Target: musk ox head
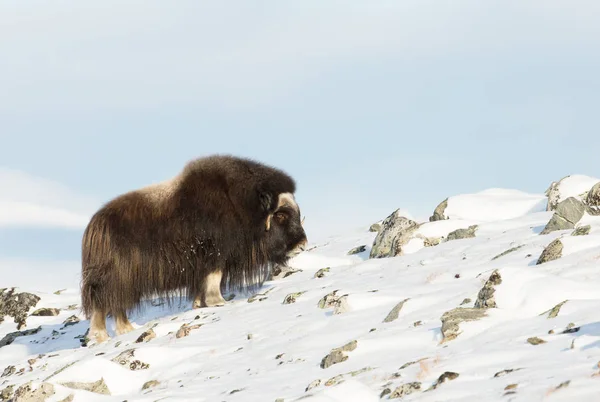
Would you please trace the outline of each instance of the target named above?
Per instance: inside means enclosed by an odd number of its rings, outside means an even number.
[[[285,264],[289,259],[294,257],[306,249],[307,237],[302,224],[300,209],[292,193],[281,193],[275,201],[270,203],[271,207],[265,223],[265,241],[271,257],[274,262],[278,264]]]

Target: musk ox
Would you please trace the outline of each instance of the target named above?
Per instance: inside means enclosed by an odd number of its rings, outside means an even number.
[[[150,296],[166,297],[167,301],[177,293],[182,296],[184,291],[194,308],[225,305],[221,288],[256,288],[262,285],[266,275],[274,265],[283,264],[306,248],[307,239],[300,217],[300,209],[295,200],[296,183],[290,176],[280,170],[252,160],[226,155],[215,155],[190,161],[178,175],[167,181],[125,193],[106,203],[93,215],[84,232],[82,242],[82,274],[81,285],[82,311],[90,321],[89,338],[99,343],[108,339],[105,319],[109,315],[115,318],[117,335],[133,330],[127,314],[140,307],[142,298]]]

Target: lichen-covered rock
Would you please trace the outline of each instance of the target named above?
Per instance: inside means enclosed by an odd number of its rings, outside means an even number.
[[[373,224],[369,227],[369,232],[378,232],[380,231],[382,227],[382,222],[384,221],[380,221]]]
[[[478,320],[486,316],[486,309],[476,308],[465,308],[459,307],[445,313],[441,316],[442,325],[441,329],[443,337],[443,343],[454,339],[460,334],[460,324],[463,322],[473,321]]]
[[[362,253],[366,251],[366,245],[360,245],[350,250],[347,254],[350,255],[354,255]]]
[[[348,302],[348,295],[343,295],[334,302],[334,309],[333,314],[336,315],[345,313],[350,311],[352,309],[351,308]]]
[[[35,307],[40,300],[39,296],[26,292],[16,293],[14,288],[9,289],[5,288],[0,288],[0,323],[4,322],[4,317],[7,316],[13,317],[14,321],[17,325],[18,331],[26,325],[26,319],[30,308]]]
[[[314,278],[321,278],[325,276],[325,274],[330,272],[330,267],[325,267],[327,268],[322,268],[320,269],[315,273]]]
[[[341,298],[348,295],[346,295],[338,296],[337,294],[338,290],[334,290],[320,299],[317,305],[319,308],[324,309],[333,307],[335,308],[338,303],[339,303]]]
[[[331,350],[331,352],[322,359],[320,366],[323,370],[335,364],[338,364],[347,360],[348,358],[346,352],[351,352],[357,348],[357,341],[355,340],[339,348],[335,348]]]
[[[94,393],[105,395],[111,395],[110,391],[103,378],[95,382],[90,383],[76,382],[72,382],[60,383],[65,387],[78,390],[83,390],[88,391]]]
[[[459,373],[453,372],[445,371],[438,379],[427,391],[435,390],[436,389],[442,384],[445,382],[453,380],[459,377]]]
[[[589,225],[586,225],[582,226],[577,226],[571,234],[573,236],[586,236],[590,234],[591,230],[591,226]]]
[[[445,209],[447,208],[448,204],[448,198],[447,198],[441,202],[435,209],[433,214],[429,219],[430,222],[442,220],[446,220],[447,218],[445,215]]]
[[[560,239],[556,239],[550,243],[543,251],[535,264],[538,265],[561,258],[563,249],[563,245]]]
[[[7,401],[11,399],[14,393],[14,385],[10,385],[6,387],[0,392],[0,401]]]
[[[548,319],[556,318],[558,315],[562,306],[569,300],[564,300],[564,301],[558,304],[550,310],[547,311],[541,314],[542,315],[548,313]]]
[[[153,339],[156,338],[156,335],[153,329],[151,328],[141,334],[136,341],[136,343],[148,342]]]
[[[13,398],[11,402],[43,402],[55,394],[55,390],[53,385],[49,383],[45,382],[41,383],[38,387],[34,388],[31,381],[27,383],[20,386],[14,393]]]
[[[421,382],[411,382],[402,385],[398,387],[390,394],[389,399],[397,399],[411,394],[417,392],[421,390]]]
[[[494,296],[495,290],[495,286],[502,284],[502,280],[498,270],[495,270],[490,276],[483,287],[478,294],[478,297],[474,305],[475,308],[497,308]]]
[[[598,178],[582,175],[568,175],[556,182],[551,183],[545,193],[548,198],[546,211],[553,211],[557,208],[558,204],[569,197],[573,197],[581,201],[584,201],[591,191],[592,188],[599,182]]]
[[[388,314],[383,321],[385,323],[391,322],[395,320],[399,317],[399,314],[404,305],[409,299],[408,297],[397,304]]]
[[[464,228],[458,229],[449,233],[446,238],[446,241],[450,241],[455,240],[471,238],[475,237],[476,232],[478,228],[478,225],[472,225],[467,228]]]
[[[499,254],[492,258],[492,260],[495,260],[505,256],[520,249],[521,248],[525,246],[523,245],[518,245],[520,246],[513,247]]]
[[[369,257],[372,258],[381,258],[397,256],[402,254],[402,246],[410,240],[410,235],[419,227],[418,223],[401,215],[400,208],[388,216],[382,223],[382,227],[374,240]]]
[[[554,231],[561,230],[573,229],[583,216],[585,212],[585,204],[574,197],[569,197],[557,205],[554,214],[541,233],[542,235],[550,233]]]
[[[587,213],[591,215],[596,216],[600,215],[600,181],[593,186],[587,194],[585,201]]]
[[[56,308],[41,308],[36,310],[30,315],[35,316],[56,316],[60,314],[60,310]]]
[[[155,387],[159,385],[161,383],[157,380],[150,380],[152,381],[147,381],[147,382],[143,384],[142,389],[143,390],[149,389]]]

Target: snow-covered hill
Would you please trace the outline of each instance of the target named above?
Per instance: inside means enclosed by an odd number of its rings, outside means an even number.
[[[369,231],[369,225],[314,245],[291,262],[290,267],[254,295],[236,295],[226,306],[193,310],[185,303],[177,309],[149,305],[145,314],[132,317],[136,331],[113,338],[103,345],[82,345],[80,341],[89,324],[78,315],[78,288],[56,289],[57,293],[39,291],[34,273],[28,288],[19,288],[17,292],[32,292],[41,298],[28,313],[40,308],[59,309],[58,315],[29,316],[22,331],[37,330],[0,348],[0,393],[7,399],[24,384],[29,383],[29,394],[47,394],[36,401],[244,401],[366,402],[392,399],[427,401],[597,401],[600,394],[600,220],[589,204],[594,197],[580,193],[577,183],[566,186],[577,193],[560,196],[560,181],[545,194],[524,194],[517,191],[497,189],[449,198],[442,203],[431,222],[415,222],[398,212],[383,222],[380,233]],[[12,318],[8,316],[0,326],[0,339],[17,330]],[[373,243],[390,242],[388,255],[371,256]],[[588,191],[598,179],[573,176]],[[562,226],[542,234],[549,221]],[[547,208],[549,197],[560,204]],[[383,239],[390,233],[396,233],[392,239]]]

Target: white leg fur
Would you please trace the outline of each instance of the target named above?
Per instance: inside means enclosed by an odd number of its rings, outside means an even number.
[[[93,340],[98,344],[106,341],[110,338],[106,329],[106,317],[104,313],[98,311],[94,311],[90,321],[90,325],[89,338]]]
[[[202,294],[197,296],[196,297],[193,304],[193,308],[195,309],[203,307],[207,307],[222,306],[226,304],[225,299],[221,296],[220,285],[222,276],[222,272],[221,270],[211,273],[206,277],[206,281],[203,287],[204,288]]]

